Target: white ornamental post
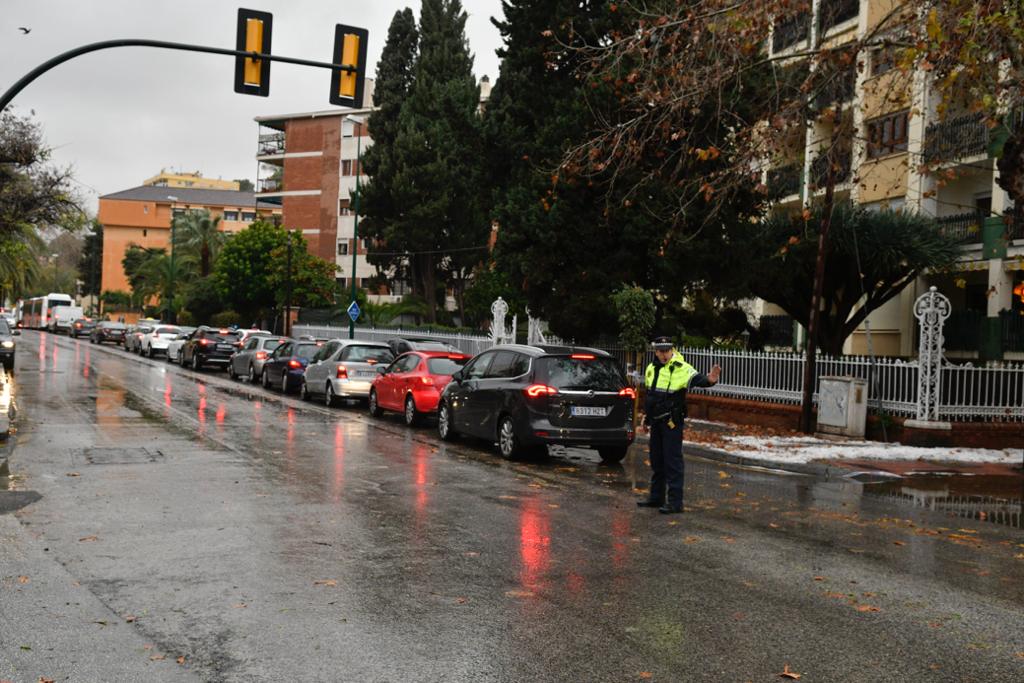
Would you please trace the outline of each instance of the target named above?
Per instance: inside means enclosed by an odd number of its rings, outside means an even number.
[[[917,420],[907,421],[909,426],[944,429],[950,429],[950,424],[939,422],[939,405],[941,398],[941,370],[944,352],[943,326],[951,311],[949,299],[937,291],[937,287],[931,286],[929,291],[918,298],[914,306],[914,313],[920,324],[920,339],[918,377]]]
[[[508,305],[500,296],[492,303],[491,310],[493,316],[491,330],[492,341],[494,345],[505,343],[506,334],[505,319],[508,312]]]

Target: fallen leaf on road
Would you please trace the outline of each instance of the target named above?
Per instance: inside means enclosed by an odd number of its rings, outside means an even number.
[[[18,579],[18,583],[21,584],[27,584],[31,581],[30,580],[28,576],[19,576]]]
[[[458,604],[464,604],[467,602],[467,598],[463,597],[459,597],[455,599]]]
[[[67,475],[65,476],[72,477],[78,477],[81,475],[77,472],[70,472],[65,474]]]
[[[735,538],[733,537],[728,536],[724,536],[720,538],[723,542],[731,544],[735,542]]]
[[[337,586],[337,581],[333,579],[327,579],[325,580],[318,580],[314,581],[314,585],[331,586]]]
[[[689,544],[693,544],[701,541],[700,537],[692,536],[688,536],[684,538],[684,543]]]
[[[881,610],[880,608],[875,606],[869,605],[858,605],[854,608],[860,612],[880,612]]]
[[[1024,659],[1024,652],[1016,652],[1014,656],[1021,659]]]
[[[40,676],[37,682],[38,683],[55,683],[55,679],[46,678],[42,676]]]
[[[501,495],[497,498],[504,500],[515,500],[519,499],[515,496],[507,495]]]
[[[775,529],[779,528],[779,525],[775,523],[769,523],[768,527],[769,526],[771,528],[775,528]]]
[[[836,599],[847,599],[847,594],[829,591],[824,593],[825,597]]]
[[[893,541],[893,544],[897,546],[905,546],[906,544],[905,542],[901,541]]]
[[[26,651],[30,651],[32,650],[31,646],[23,645],[21,645],[20,648],[21,650]]]
[[[959,531],[966,534],[978,534],[977,530],[962,528],[958,529],[958,531]]]
[[[798,680],[801,678],[801,674],[794,672],[790,670],[788,664],[784,664],[784,670],[779,675],[779,677],[789,679]]]
[[[639,677],[642,679],[648,679],[652,678],[653,674],[649,672],[644,671],[639,673]]]
[[[719,470],[717,473],[719,478],[724,479],[731,478],[731,475],[725,471]]]
[[[1024,553],[1020,553],[1022,554],[1016,554],[1014,557],[1019,560],[1024,560]]]
[[[185,656],[179,656],[176,660],[176,662],[180,665],[184,665],[186,660]]]
[[[108,622],[104,620],[95,620],[97,621],[93,621],[93,623],[103,626],[107,626]]]
[[[131,623],[135,622],[136,618],[135,616],[131,615],[125,615],[124,618],[127,623]]]
[[[480,553],[475,551],[468,551],[463,554],[467,557],[478,557]]]
[[[98,540],[98,536],[94,535],[90,535],[79,539],[80,542],[93,542]]]
[[[814,576],[813,579],[815,581],[824,581],[827,579],[823,576]]]
[[[232,606],[232,607],[236,609],[240,609],[247,608],[247,604],[245,603],[238,603]]]
[[[558,504],[550,503],[549,505],[548,503],[548,507],[552,509],[556,509],[560,508],[560,505]]]
[[[161,654],[158,654],[150,656],[150,660],[155,661],[165,660],[165,655]]]
[[[143,646],[144,650],[151,650],[153,647],[153,645],[151,644],[146,644]]]
[[[720,486],[720,488],[725,489],[731,488],[731,484],[726,483],[722,483],[718,486]]]
[[[940,622],[936,621],[931,621],[926,624],[931,628],[940,628],[944,625]]]

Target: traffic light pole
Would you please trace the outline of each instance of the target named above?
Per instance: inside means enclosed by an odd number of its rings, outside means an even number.
[[[119,39],[88,44],[63,53],[45,62],[28,73],[7,90],[0,98],[0,112],[5,109],[18,93],[40,76],[55,67],[78,56],[105,49],[119,47],[149,47],[182,51],[197,52],[280,62],[304,66],[308,66],[352,73],[358,73],[359,69],[355,66],[329,63],[262,53],[146,39]]]

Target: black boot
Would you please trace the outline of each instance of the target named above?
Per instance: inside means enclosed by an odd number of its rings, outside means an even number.
[[[637,501],[636,504],[638,507],[649,508],[659,508],[664,504],[659,501],[646,500],[641,501]]]
[[[666,505],[659,507],[659,513],[664,514],[680,514],[684,512],[683,507],[666,504]]]

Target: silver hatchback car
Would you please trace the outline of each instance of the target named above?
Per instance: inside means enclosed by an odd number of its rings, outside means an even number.
[[[345,398],[367,399],[373,380],[377,375],[376,366],[389,364],[395,357],[386,343],[369,341],[336,339],[327,342],[311,360],[305,370],[303,381],[300,387],[300,396],[306,400],[316,397],[322,397],[326,404],[330,406]]]
[[[232,379],[247,377],[250,383],[254,384],[258,382],[262,372],[264,363],[275,349],[289,339],[261,332],[249,335],[244,341],[241,348],[231,356],[227,369],[228,376]]]

